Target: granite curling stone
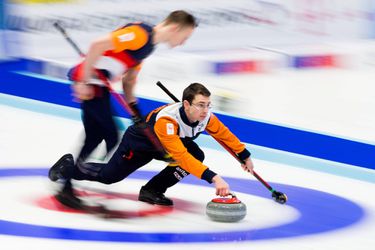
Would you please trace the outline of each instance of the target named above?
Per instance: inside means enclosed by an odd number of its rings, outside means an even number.
[[[206,209],[206,213],[208,217],[214,221],[225,222],[236,222],[242,220],[246,215],[246,205],[239,200],[234,194],[230,194],[231,197],[222,197],[213,199],[207,204]]]

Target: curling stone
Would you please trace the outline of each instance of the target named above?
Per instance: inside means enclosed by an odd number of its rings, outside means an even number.
[[[234,194],[230,194],[231,197],[225,197],[215,198],[207,204],[206,209],[206,213],[209,218],[215,221],[224,222],[236,222],[242,220],[246,215],[246,205],[239,200]]]

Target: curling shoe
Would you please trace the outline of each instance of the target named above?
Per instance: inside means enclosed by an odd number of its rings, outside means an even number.
[[[48,176],[50,180],[55,182],[56,181],[60,179],[65,179],[66,177],[64,174],[66,173],[68,168],[70,168],[74,166],[74,160],[72,154],[64,154],[49,170]]]
[[[84,208],[84,204],[83,203],[74,193],[74,191],[72,187],[72,184],[68,181],[64,186],[62,190],[58,192],[55,196],[56,200],[58,201],[65,206],[70,208],[79,210]]]
[[[142,187],[139,194],[138,200],[152,204],[160,205],[165,206],[173,206],[173,201],[165,196],[163,193],[159,192],[150,189],[146,189],[143,185]]]

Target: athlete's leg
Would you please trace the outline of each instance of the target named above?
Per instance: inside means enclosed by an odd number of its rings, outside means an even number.
[[[189,175],[189,173],[176,164],[170,164],[156,175],[148,182],[141,189],[139,196],[139,200],[144,200],[144,197],[148,197],[149,200],[155,199],[160,199],[166,191],[169,188],[181,181],[185,176]],[[204,153],[195,142],[191,141],[187,141],[189,142],[184,142],[185,147],[187,148],[189,153],[191,154],[197,159],[202,162],[205,158]]]
[[[104,139],[106,143],[107,153],[114,148],[118,141],[118,134],[117,127],[114,121],[111,107],[110,102],[110,96],[109,92],[106,88],[102,87],[95,87],[96,91],[96,97],[90,100],[84,101],[82,104],[82,119],[85,130],[85,139],[84,144],[78,156],[78,160],[85,160],[100,143]]]

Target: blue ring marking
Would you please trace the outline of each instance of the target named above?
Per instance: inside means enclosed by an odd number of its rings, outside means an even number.
[[[302,236],[313,234],[322,233],[343,228],[357,223],[364,218],[365,212],[360,206],[344,198],[320,191],[288,185],[282,184],[277,184],[277,187],[283,189],[288,195],[290,199],[287,204],[300,212],[300,217],[293,221],[286,224],[268,228],[243,230],[243,231],[185,233],[154,233],[132,232],[119,232],[88,230],[43,226],[0,220],[0,234],[9,235],[31,237],[76,240],[116,242],[142,242],[157,243],[198,242],[223,242],[257,240],[264,240]],[[227,182],[230,183],[232,190],[265,198],[269,198],[269,194],[259,182],[243,179],[226,177]],[[0,169],[0,177],[31,176],[47,176],[47,169],[42,169]],[[138,179],[148,179],[156,174],[156,172],[144,171],[137,171],[131,175],[131,178]],[[205,186],[210,186],[199,179],[187,177],[183,182],[189,184]],[[277,205],[275,202],[275,212],[277,212]]]

